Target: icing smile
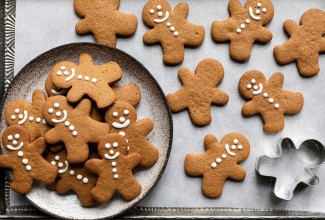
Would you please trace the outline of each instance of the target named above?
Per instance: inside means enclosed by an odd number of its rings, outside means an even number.
[[[116,153],[112,156],[110,156],[107,154],[104,155],[106,159],[110,160],[117,159],[115,158],[119,157],[120,153],[118,152]]]
[[[63,113],[64,117],[63,118],[59,120],[55,119],[52,119],[52,122],[56,123],[60,123],[65,121],[67,117],[67,111],[65,110],[63,110]]]
[[[252,7],[250,7],[249,10],[249,14],[252,19],[256,20],[260,20],[262,18],[260,16],[254,15],[254,13]]]
[[[23,119],[21,119],[18,123],[19,125],[24,124],[27,119],[28,115],[28,114],[27,110],[24,110],[24,115]]]
[[[65,160],[66,167],[63,169],[59,169],[58,172],[59,173],[61,174],[67,171],[69,166],[69,164],[67,160]]]
[[[233,156],[237,155],[235,153],[231,151],[229,146],[227,143],[225,146],[225,149],[229,155]]]
[[[258,87],[259,87],[258,90],[254,91],[253,92],[254,95],[257,95],[262,93],[263,89],[263,85],[260,83]]]
[[[71,72],[72,74],[68,77],[67,77],[65,81],[67,81],[67,82],[74,78],[75,74],[75,69],[73,68],[71,68]]]
[[[130,122],[129,118],[128,120],[127,120],[122,124],[115,122],[112,123],[112,126],[116,128],[124,128],[129,126]]]
[[[20,146],[14,147],[10,145],[7,145],[7,148],[14,151],[17,150],[21,149],[24,145],[24,143],[22,142],[18,145]]]
[[[169,16],[169,12],[167,11],[166,10],[165,17],[161,19],[154,19],[154,22],[157,23],[162,23],[166,21],[167,19],[168,21]]]

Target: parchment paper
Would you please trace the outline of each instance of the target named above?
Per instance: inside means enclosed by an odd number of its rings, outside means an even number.
[[[223,107],[212,107],[213,122],[208,126],[201,128],[193,126],[186,111],[173,115],[174,125],[174,142],[168,165],[162,179],[152,193],[139,205],[153,207],[225,207],[271,209],[284,209],[321,212],[325,207],[325,165],[314,171],[320,179],[319,185],[315,187],[299,187],[291,201],[282,201],[273,196],[272,180],[261,177],[255,172],[255,161],[257,156],[264,154],[273,155],[276,150],[276,144],[279,137],[290,137],[296,142],[307,139],[313,138],[325,143],[325,118],[324,114],[325,104],[325,92],[324,88],[325,76],[325,56],[320,56],[319,62],[321,67],[321,73],[311,78],[303,78],[298,74],[295,63],[281,67],[277,65],[273,57],[273,49],[275,45],[284,43],[287,39],[282,27],[285,20],[292,19],[298,22],[305,11],[311,8],[319,8],[325,11],[325,0],[273,0],[275,8],[275,15],[272,21],[267,27],[273,34],[273,40],[265,45],[254,45],[251,58],[248,62],[242,64],[236,63],[229,58],[229,44],[217,44],[212,41],[210,31],[212,20],[224,20],[229,17],[227,8],[228,0],[188,0],[190,8],[188,20],[205,26],[206,36],[204,43],[198,48],[185,50],[185,58],[182,64],[172,67],[164,65],[162,61],[162,51],[160,46],[145,46],[142,40],[142,36],[148,29],[142,21],[141,12],[146,0],[121,0],[120,11],[137,14],[139,21],[137,32],[131,38],[118,38],[117,47],[125,51],[143,63],[148,70],[153,74],[166,94],[174,92],[181,86],[176,73],[180,67],[187,67],[194,71],[198,62],[205,58],[210,57],[217,59],[223,64],[225,71],[225,77],[219,88],[228,93],[230,97],[229,103]],[[15,73],[36,56],[56,46],[73,42],[94,42],[93,36],[79,36],[75,33],[74,26],[81,19],[74,13],[72,0],[17,0],[16,31]],[[216,135],[220,141],[224,135],[235,130],[242,133],[249,139],[251,145],[251,153],[249,158],[240,165],[248,171],[244,182],[226,181],[223,194],[219,199],[211,199],[204,197],[201,191],[201,178],[187,177],[184,171],[184,158],[187,153],[199,153],[204,151],[203,144],[204,136],[209,133]],[[245,102],[238,93],[237,86],[240,76],[245,72],[252,69],[261,70],[268,78],[275,72],[279,71],[285,74],[284,89],[303,92],[305,103],[302,112],[292,117],[285,117],[285,129],[277,134],[265,134],[262,129],[262,121],[260,117],[243,118],[241,114],[241,107]],[[24,198],[12,193],[11,205],[26,204]],[[172,7],[176,6],[179,0],[170,0]]]

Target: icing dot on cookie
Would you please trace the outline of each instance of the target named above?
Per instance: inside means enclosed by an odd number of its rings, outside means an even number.
[[[262,10],[263,13],[266,13],[267,11],[266,7],[265,9],[264,7]]]
[[[82,175],[78,174],[80,175],[77,175],[77,179],[80,180],[82,179]]]
[[[58,70],[56,74],[59,76],[60,76],[62,75],[62,71],[59,70],[59,72]]]
[[[97,81],[97,79],[96,78],[92,78],[92,83],[96,83]]]
[[[273,103],[274,101],[273,97],[272,99],[271,97],[268,101],[270,102],[268,103]]]
[[[123,114],[124,112],[124,115],[128,115],[129,114],[129,110],[124,110]]]
[[[23,159],[22,162],[24,164],[28,164],[28,159]]]
[[[58,162],[58,167],[62,168],[63,167],[63,163],[61,161],[59,164]]]
[[[78,132],[77,134],[77,131],[73,131],[72,134],[73,136],[77,136]]]
[[[20,110],[19,109],[15,109],[15,113],[19,113]]]
[[[84,184],[88,183],[88,178],[83,178],[83,183],[86,183]]]
[[[222,158],[225,159],[227,157],[226,154],[222,154]]]
[[[245,28],[245,24],[241,24],[240,28],[243,29]]]
[[[263,95],[266,99],[268,97],[268,93],[265,92]]]
[[[238,28],[236,31],[238,32],[236,33],[241,33],[242,31],[242,30]]]
[[[113,115],[115,117],[119,116],[118,115],[118,113],[117,112],[113,112],[112,116]]]
[[[257,82],[255,81],[257,80],[253,79],[252,78],[251,83],[255,84]]]
[[[21,119],[23,119],[24,116],[21,114],[19,114],[18,118]]]
[[[118,179],[118,175],[116,173],[114,176],[114,179]]]
[[[10,141],[13,140],[13,136],[11,135],[9,135],[7,139]]]
[[[49,108],[48,111],[51,115],[54,111],[52,108]]]
[[[118,143],[116,142],[114,142],[113,144],[113,148],[114,146],[115,148],[118,147]]]
[[[116,166],[116,162],[112,162],[112,164],[111,162],[112,166]]]
[[[58,117],[62,115],[63,114],[59,111],[57,112],[56,113],[57,118]]]
[[[29,164],[28,166],[27,164],[26,169],[28,171],[32,170],[32,168]]]
[[[55,157],[55,160],[59,160],[60,158],[57,154]]]
[[[254,12],[258,15],[260,14],[260,10],[258,9]]]
[[[51,161],[51,163],[54,167],[56,164],[56,162],[55,161]]]
[[[87,75],[85,78],[86,82],[87,81],[90,79]]]
[[[277,110],[280,106],[277,102],[274,106]]]
[[[43,118],[42,122],[44,125],[47,124],[46,120],[44,119]]]
[[[233,142],[234,144],[238,144],[239,140],[238,142],[238,139],[234,139]]]
[[[36,122],[39,122],[37,123],[41,122],[41,118],[37,117],[36,120]]]
[[[64,75],[67,75],[65,76],[69,75],[69,72],[68,71],[64,71]]]
[[[61,68],[60,66],[61,70],[65,70],[65,66],[61,66]]]
[[[34,119],[31,115],[29,118],[29,121],[33,121]]]
[[[14,116],[13,114],[11,117],[12,120],[15,120],[16,118],[15,114]]]
[[[114,150],[110,150],[110,154],[114,154]]]
[[[67,127],[71,124],[70,123],[69,121],[65,121],[64,125],[65,123],[65,127],[66,125]]]
[[[21,157],[25,154],[21,151],[19,151],[18,154],[19,157]]]
[[[238,149],[241,150],[242,150],[243,146],[242,148],[242,145],[238,145]]]
[[[109,149],[110,148],[110,144],[108,143],[106,143],[105,146],[106,149]]]
[[[161,5],[157,5],[157,10],[161,10],[162,6]]]
[[[180,34],[176,31],[174,33],[175,38],[176,37]]]
[[[258,90],[258,86],[256,85],[252,88],[254,88],[254,90]]]
[[[77,78],[80,80],[83,78],[82,75],[78,75]]]
[[[20,135],[19,134],[15,134],[15,139],[19,139],[20,137]]]
[[[257,2],[257,7],[259,7],[259,9],[262,5],[262,3],[260,1],[258,4]]]
[[[232,144],[231,149],[235,150],[237,148],[234,144],[233,146]]]
[[[211,162],[211,167],[214,168],[218,167],[217,166],[217,165],[214,161],[212,164]]]
[[[217,163],[221,163],[221,159],[219,158],[217,158],[216,161]]]
[[[59,106],[59,103],[54,103],[54,107],[57,108],[59,108],[60,104]]]
[[[169,27],[171,26],[171,23],[169,22],[168,21],[166,25]]]
[[[163,15],[163,14],[160,10],[158,13],[158,17],[162,17]]]
[[[118,172],[117,171],[117,168],[113,168],[112,171],[114,173]]]
[[[120,135],[125,136],[125,132],[119,132]]]
[[[154,14],[154,9],[151,9],[149,10],[150,14]]]
[[[171,32],[175,31],[175,29],[172,25],[172,27],[170,27],[170,31],[173,31]]]
[[[13,140],[13,144],[16,145],[17,143],[17,141],[15,140]]]
[[[70,175],[74,175],[75,171],[74,173],[74,170],[70,170],[69,174],[70,172]]]
[[[247,24],[251,23],[250,22],[250,19],[246,19],[245,22]]]
[[[74,126],[72,125],[70,125],[69,128],[70,131],[73,131],[74,130]]]

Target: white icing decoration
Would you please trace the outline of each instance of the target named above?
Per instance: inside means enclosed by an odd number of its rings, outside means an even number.
[[[22,142],[18,145],[20,146],[14,147],[10,145],[7,145],[7,147],[9,150],[13,150],[13,151],[21,149],[24,145],[24,142]]]
[[[221,163],[221,158],[217,158],[216,161],[217,163]]]
[[[124,115],[128,115],[129,114],[129,110],[124,110],[123,114],[124,112]]]
[[[88,178],[83,178],[83,183],[86,183],[84,184],[88,183]]]
[[[41,118],[37,117],[36,120],[36,122],[39,122],[37,123],[41,122]]]
[[[59,169],[58,172],[59,173],[61,174],[67,171],[69,167],[69,164],[67,160],[65,160],[65,165],[67,166],[63,169]],[[71,170],[70,173],[71,175]],[[62,164],[62,163],[61,162],[61,164]]]
[[[70,175],[74,175],[75,171],[74,173],[74,170],[70,170],[69,174],[70,172]]]
[[[18,154],[19,157],[21,157],[25,154],[21,151],[19,151]]]
[[[70,122],[69,121],[65,121],[65,125],[67,128],[70,124]]]
[[[149,12],[150,14],[154,14],[154,9],[150,9]]]
[[[119,120],[121,123],[125,122],[125,118],[124,117],[120,117]]]
[[[24,110],[24,114],[23,119],[22,117],[21,119],[19,114],[19,118],[22,120],[18,121],[19,126],[20,125],[21,125],[25,123],[28,117],[28,113],[27,110]]]
[[[77,78],[80,80],[83,78],[82,75],[78,75]]]
[[[56,114],[57,117],[59,117],[63,114],[59,111],[57,111]]]
[[[175,38],[176,37],[180,34],[176,31],[174,33]]]
[[[114,179],[118,179],[118,175],[116,173],[114,176]]]
[[[31,115],[29,118],[29,122],[30,120],[32,122],[34,119]]]
[[[117,171],[117,168],[113,168],[112,171],[114,173],[118,172]]]
[[[238,139],[234,139],[233,142],[234,144],[238,144],[239,140],[238,142]]]
[[[175,30],[176,29],[172,26],[171,28],[170,26],[170,31],[174,32]]]
[[[114,150],[110,150],[110,154],[114,154]]]
[[[64,80],[66,81],[67,82],[74,78],[75,74],[75,70],[76,69],[72,68],[71,69],[72,74]]]
[[[252,88],[254,88],[254,90],[258,90],[259,87],[256,85]]]
[[[19,109],[15,109],[15,113],[17,113],[18,114],[20,110]]]
[[[243,146],[242,148],[242,145],[238,145],[237,149],[238,148],[240,150],[242,150]]]
[[[158,11],[158,17],[162,17],[163,15],[164,14],[160,11],[159,13]]]
[[[171,25],[171,23],[169,21],[166,25],[168,26],[166,27],[170,27]]]
[[[161,19],[154,19],[153,21],[156,23],[162,23],[166,21],[169,17],[169,12],[167,11],[166,10],[165,17]]]
[[[85,78],[86,82],[87,81],[90,79],[87,75]]]
[[[222,158],[225,159],[227,157],[226,154],[222,154]]]
[[[60,104],[59,106],[59,103],[54,103],[54,106],[56,109],[59,108]]]
[[[245,24],[241,24],[240,28],[243,29],[246,27]]]
[[[130,122],[129,118],[128,120],[127,120],[122,124],[116,123],[118,122],[113,122],[112,125],[113,127],[118,128],[124,128],[129,126]]]
[[[263,89],[263,86],[260,82],[259,87],[259,89],[255,91],[253,91],[254,96],[255,95],[258,95],[262,93]]]
[[[110,148],[110,144],[108,143],[106,143],[105,146],[106,149],[109,149]]]
[[[111,156],[110,156],[107,154],[104,155],[105,158],[109,160],[112,160],[117,158],[117,156],[118,158],[120,154],[118,151],[115,155]]]
[[[125,132],[121,132],[123,131],[119,132],[120,135],[125,136]]]
[[[258,16],[254,15],[254,13],[252,7],[249,7],[249,14],[252,19],[259,21],[261,18],[262,17]]]
[[[54,167],[56,164],[56,162],[55,161],[51,161],[51,163]]]
[[[28,165],[28,159],[24,159],[23,158],[22,163],[26,165],[27,163]]]
[[[258,9],[254,12],[258,15],[260,14],[260,10]]]
[[[264,7],[262,10],[263,13],[266,13],[267,11],[266,7],[265,9]]]
[[[65,70],[65,66],[61,66],[61,68],[60,66],[61,70]]]
[[[27,171],[31,171],[32,169],[33,168],[29,165],[27,165],[26,168]]]
[[[19,139],[20,137],[20,135],[19,134],[15,134],[15,139]]]
[[[61,72],[60,70],[55,73],[59,76],[63,75],[62,74],[62,70]]]
[[[268,93],[265,92],[263,95],[266,99],[268,97]]]
[[[110,164],[112,164],[112,166],[116,166],[116,162],[114,161]]]
[[[57,123],[61,123],[66,120],[67,116],[67,111],[65,110],[63,110],[63,113],[64,117],[63,118],[59,120],[55,119],[52,119],[52,122]]]
[[[242,30],[238,28],[236,31],[238,32],[236,33],[241,33],[242,31]]]
[[[272,99],[271,97],[268,101],[270,102],[268,103],[273,103],[274,101],[273,97]]]
[[[130,146],[127,146],[127,150],[128,152],[130,148],[128,147]]]
[[[22,114],[19,114],[18,118],[21,119],[24,117]]]
[[[65,76],[69,75],[69,72],[68,71],[64,71],[64,75],[67,75]]]
[[[235,153],[231,151],[229,146],[227,143],[225,146],[225,149],[229,155],[233,156],[237,155]]]
[[[69,128],[70,131],[74,131],[74,126],[72,125],[70,125]]]
[[[114,148],[118,147],[118,143],[116,142],[114,142],[113,145]]]
[[[257,82],[255,81],[257,80],[253,79],[252,78],[251,83],[255,84]]]
[[[117,112],[113,112],[113,116],[116,117],[118,116],[118,113]]]
[[[13,140],[13,136],[11,135],[10,135],[6,138],[10,141]]]
[[[262,5],[262,3],[260,1],[258,4],[257,2],[257,6],[259,9]]]
[[[78,180],[81,180],[82,179],[82,175],[78,174],[77,177]]]
[[[54,111],[52,108],[49,108],[48,111],[51,115]]]
[[[274,106],[277,110],[280,106],[277,102]]]
[[[55,157],[55,160],[59,160],[60,158],[57,154]]]
[[[59,164],[58,162],[58,167],[62,168],[63,167],[63,163],[61,161]]]
[[[77,134],[77,131],[73,131],[72,134],[73,136],[77,136],[78,132]]]
[[[12,120],[15,120],[16,118],[15,114],[14,116],[13,114],[11,117]]]
[[[245,21],[246,24],[249,24],[250,22],[249,18],[248,20],[247,18]]]
[[[13,144],[16,145],[17,145],[17,141],[15,140],[13,140]]]
[[[96,83],[97,81],[97,79],[96,78],[92,78],[92,83]]]
[[[157,5],[157,10],[161,10],[162,6],[161,5]]]

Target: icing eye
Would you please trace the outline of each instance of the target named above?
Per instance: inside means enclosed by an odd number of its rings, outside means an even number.
[[[255,12],[257,15],[260,14],[260,10],[258,8]]]
[[[160,11],[159,13],[158,11],[158,17],[162,17],[163,15],[164,14]]]
[[[253,79],[252,78],[251,83],[255,84],[257,82],[255,81],[257,80]]]
[[[65,66],[61,66],[61,68],[60,66],[61,70],[65,70]]]
[[[265,9],[264,7],[262,10],[263,13],[266,13],[267,11],[266,7]]]
[[[110,148],[110,144],[108,143],[106,143],[105,146],[106,149],[109,149]]]
[[[23,119],[24,116],[21,114],[19,114],[18,118],[21,119]]]
[[[116,142],[114,142],[113,145],[114,148],[118,147],[118,143]]]
[[[54,111],[52,108],[49,108],[48,111],[51,115]]]
[[[129,114],[129,110],[124,110],[123,114],[124,112],[124,115],[128,115]]]
[[[61,111],[57,111],[56,114],[57,118],[58,117],[62,115]]]
[[[59,103],[54,103],[54,107],[57,108],[59,108],[60,104],[59,106]]]
[[[69,121],[65,121],[65,123],[64,123],[67,128],[70,124],[70,122]]]
[[[56,164],[56,162],[55,161],[51,161],[51,163],[54,167]]]
[[[119,116],[118,115],[118,113],[117,112],[113,112],[112,116],[113,115],[115,117]]]
[[[15,109],[15,113],[19,113],[20,110],[19,109]]]
[[[11,117],[12,120],[15,120],[16,118],[15,114],[14,116],[13,114]]]
[[[69,75],[69,72],[68,71],[64,71],[64,75],[67,75],[65,76]]]
[[[19,139],[20,137],[20,135],[19,134],[15,134],[15,139]]]
[[[161,10],[162,6],[161,5],[157,5],[157,10]]]
[[[12,143],[15,145],[17,144],[17,141],[15,140],[14,139]]]
[[[29,118],[29,122],[30,120],[32,122],[34,119],[31,115]]]
[[[265,92],[263,95],[266,99],[268,97],[268,93]]]
[[[252,88],[254,88],[254,90],[258,90],[258,86],[256,85]]]
[[[252,87],[252,85],[251,84],[247,84],[246,88],[247,86],[247,89],[251,89]]]
[[[110,154],[114,154],[114,150],[110,150]]]
[[[150,11],[150,14],[154,14],[154,9],[150,9],[149,13]]]
[[[119,121],[123,123],[124,121],[125,123],[125,118],[124,117],[120,117]]]
[[[78,75],[77,78],[80,80],[83,78],[82,75]]]
[[[257,6],[259,9],[262,5],[262,3],[260,1],[258,4],[257,2]]]
[[[235,150],[237,148],[234,144],[233,146],[232,144],[231,149]]]
[[[56,155],[55,158],[55,160],[59,160],[60,159],[59,155]]]
[[[88,183],[88,178],[83,178],[83,182],[84,184]]]
[[[58,162],[58,167],[61,167],[59,168],[63,167],[63,163],[61,161],[59,164]]]
[[[233,142],[234,144],[238,144],[239,140],[238,142],[238,139],[234,139]]]
[[[59,72],[58,70],[56,74],[59,76],[60,76],[62,75],[62,71],[59,70]]]
[[[243,146],[242,148],[242,145],[238,145],[238,149],[241,150],[242,150]]]

